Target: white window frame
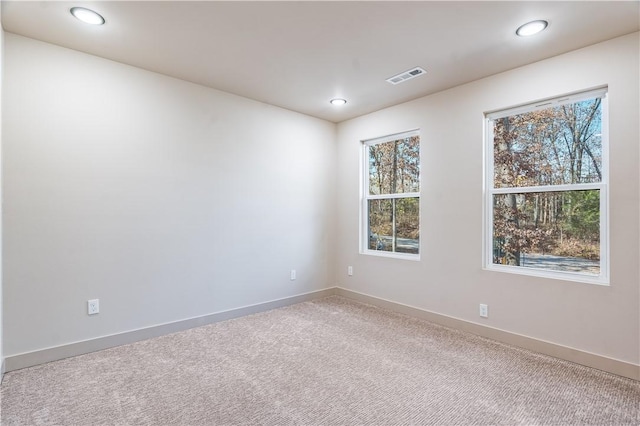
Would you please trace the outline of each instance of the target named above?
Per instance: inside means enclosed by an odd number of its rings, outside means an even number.
[[[420,191],[416,192],[375,195],[369,194],[369,154],[368,149],[370,146],[415,136],[420,137],[419,129],[412,130],[371,139],[361,141],[362,149],[362,177],[361,194],[360,253],[363,254],[384,257],[408,260],[419,261],[422,250],[422,230],[419,223],[420,235],[418,243],[418,254],[375,250],[369,249],[369,215],[368,200],[385,199],[418,198],[419,208],[419,219],[421,215],[420,202],[420,196],[422,185],[422,170],[420,169],[418,181],[419,183]],[[420,152],[422,142],[420,139]]]
[[[486,113],[484,121],[485,130],[484,201],[484,227],[483,266],[485,270],[495,271],[601,285],[609,285],[609,197],[608,193],[609,171],[609,126],[608,103],[608,87],[604,87],[547,99],[536,102],[502,110]],[[494,188],[494,149],[493,120],[508,116],[569,104],[597,97],[601,98],[602,124],[602,161],[601,168],[602,178],[601,182],[591,183],[504,188]],[[559,192],[571,190],[600,190],[600,271],[599,275],[586,274],[574,272],[558,271],[519,266],[493,264],[493,195],[514,193],[519,194],[537,192]]]

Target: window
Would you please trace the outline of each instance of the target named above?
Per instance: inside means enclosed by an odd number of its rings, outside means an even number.
[[[414,131],[371,140],[364,141],[364,175],[362,243],[363,253],[418,259],[419,252],[420,180],[420,143],[418,131]]]
[[[485,266],[491,269],[603,284],[608,283],[607,194],[607,115],[606,88],[487,114],[486,119],[487,142],[486,195]]]

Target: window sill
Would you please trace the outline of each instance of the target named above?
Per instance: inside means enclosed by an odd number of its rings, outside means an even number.
[[[496,272],[507,273],[537,277],[590,284],[605,286],[610,286],[609,278],[602,273],[598,275],[576,273],[570,272],[548,270],[533,268],[518,266],[512,266],[491,264],[489,265],[485,265],[484,270]]]
[[[415,254],[403,253],[383,251],[371,250],[367,249],[360,252],[360,254],[367,255],[397,259],[403,260],[416,261],[420,261],[420,254]]]

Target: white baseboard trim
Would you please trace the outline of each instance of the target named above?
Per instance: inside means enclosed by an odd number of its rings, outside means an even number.
[[[640,380],[640,365],[618,360],[576,349],[518,334],[451,317],[392,301],[372,296],[340,287],[336,287],[334,294],[410,316],[427,320],[431,322],[455,329],[467,332],[504,343],[586,366],[636,380]]]
[[[127,344],[218,322],[266,311],[328,296],[335,295],[335,287],[275,300],[242,307],[194,318],[182,320],[164,324],[68,344],[6,357],[3,367],[8,372],[45,363]]]
[[[0,358],[0,386],[2,383],[5,371],[5,362],[4,358]]]

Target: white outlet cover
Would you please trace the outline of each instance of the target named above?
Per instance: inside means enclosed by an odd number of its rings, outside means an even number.
[[[484,304],[480,304],[479,307],[479,313],[480,317],[487,318],[488,318],[488,305]]]
[[[99,299],[93,299],[87,301],[87,311],[88,315],[94,315],[99,313]]]

